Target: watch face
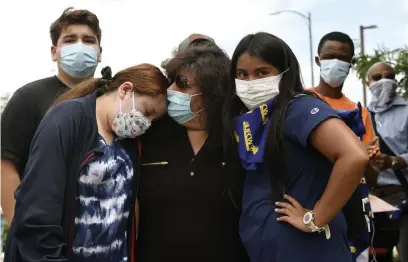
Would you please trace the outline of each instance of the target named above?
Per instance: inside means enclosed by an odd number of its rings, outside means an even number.
[[[311,212],[307,212],[304,216],[303,221],[305,224],[309,224],[310,223],[312,219],[312,216]]]

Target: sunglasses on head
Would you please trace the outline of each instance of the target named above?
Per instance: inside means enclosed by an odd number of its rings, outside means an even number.
[[[382,79],[386,79],[395,80],[395,74],[391,74],[383,75],[379,73],[378,74],[374,74],[370,77],[375,81],[378,81]]]

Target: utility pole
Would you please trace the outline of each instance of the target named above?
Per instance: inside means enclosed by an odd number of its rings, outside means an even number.
[[[379,27],[377,25],[373,25],[367,26],[360,25],[360,56],[364,56],[365,54],[365,49],[364,34],[364,30],[369,29],[374,29]],[[366,87],[366,83],[365,79],[362,80],[363,92],[363,100],[364,106],[367,106],[367,96]]]
[[[314,82],[314,68],[313,49],[312,30],[312,25],[311,14],[309,11],[306,16],[305,14],[304,14],[294,10],[282,10],[275,12],[268,15],[278,15],[284,13],[292,13],[301,17],[307,20],[308,24],[309,40],[310,56],[311,76],[311,81],[312,87],[315,87]]]
[[[309,11],[308,16],[308,22],[309,38],[310,56],[311,75],[311,79],[313,89],[315,87],[314,82],[314,66],[313,53],[313,49],[312,32],[312,25],[311,14]]]

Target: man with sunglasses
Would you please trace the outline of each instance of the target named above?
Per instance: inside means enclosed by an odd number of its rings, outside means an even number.
[[[402,206],[401,204],[407,199],[408,189],[407,178],[408,180],[408,171],[407,167],[408,159],[408,103],[396,92],[397,86],[394,69],[390,65],[380,62],[373,65],[368,71],[368,85],[369,89],[372,94],[372,98],[368,108],[370,112],[379,141],[381,153],[374,158],[373,163],[380,171],[377,183],[377,188],[374,189],[375,194],[392,204]],[[408,262],[408,211],[403,211],[399,221],[399,242],[398,247],[400,254],[401,262]],[[394,221],[385,219],[384,224],[378,224],[379,233],[376,238],[391,245],[397,242],[398,238],[389,233],[382,234],[381,228],[390,228]],[[375,240],[373,245],[378,246]]]

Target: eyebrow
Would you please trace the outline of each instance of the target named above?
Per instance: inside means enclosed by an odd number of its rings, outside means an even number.
[[[263,70],[272,70],[273,68],[269,66],[263,66],[259,67],[255,69],[256,71]]]
[[[91,38],[95,40],[98,39],[94,36],[92,35],[88,35],[86,34],[82,36],[85,38]]]
[[[68,34],[64,36],[63,39],[68,38],[76,38],[78,37],[77,34]],[[83,37],[86,38],[91,38],[95,40],[96,40],[96,37],[92,35],[84,34]]]
[[[254,69],[255,71],[266,70],[272,70],[274,69],[270,66],[262,66],[258,67]],[[246,69],[238,68],[237,67],[236,71],[247,71]]]
[[[65,35],[63,38],[63,39],[68,38],[74,38],[78,36],[74,34],[67,34],[69,35]]]

